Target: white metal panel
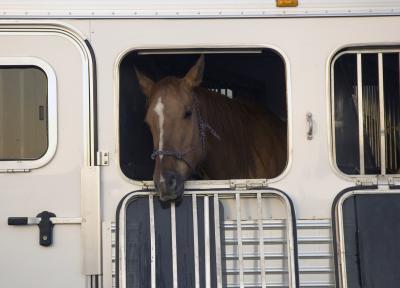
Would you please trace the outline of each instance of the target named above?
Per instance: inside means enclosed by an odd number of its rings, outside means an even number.
[[[88,98],[88,83],[84,83],[88,78],[88,68],[82,52],[76,42],[66,37],[53,32],[12,32],[10,26],[7,32],[4,32],[5,26],[0,26],[0,36],[1,42],[0,57],[21,57],[34,56],[40,58],[51,66],[57,76],[58,110],[56,115],[60,129],[58,135],[57,150],[52,160],[45,166],[29,173],[5,174],[0,174],[0,218],[4,220],[11,216],[35,216],[40,212],[46,210],[53,212],[60,217],[81,217],[81,167],[85,162],[85,124],[88,113],[84,111],[84,103]],[[7,226],[6,221],[0,221],[1,242],[0,249],[2,273],[8,277],[0,277],[0,287],[85,287],[86,282],[82,267],[83,252],[81,245],[81,229],[79,224],[67,225],[58,224],[54,227],[53,246],[47,248],[39,246],[38,227],[29,226],[23,227]],[[54,120],[50,117],[49,122]]]
[[[284,19],[244,19],[208,20],[166,20],[123,20],[119,21],[105,20],[92,20],[89,33],[98,61],[98,77],[100,120],[100,151],[110,151],[110,165],[103,169],[102,189],[107,192],[102,195],[104,201],[103,212],[106,221],[114,220],[116,205],[126,193],[142,188],[123,177],[118,167],[116,137],[117,123],[115,101],[119,95],[112,96],[118,79],[114,78],[119,56],[128,50],[137,48],[206,47],[258,46],[277,47],[287,56],[288,62],[290,88],[293,92],[293,132],[291,136],[294,143],[293,147],[292,164],[288,174],[280,181],[271,185],[287,192],[293,200],[299,218],[306,219],[330,218],[330,210],[333,199],[341,189],[354,185],[350,181],[339,177],[330,166],[328,138],[330,133],[328,128],[329,60],[335,51],[347,45],[400,43],[398,31],[400,21],[399,17],[381,17],[375,18]],[[65,178],[76,184],[79,180],[79,176],[71,166],[75,159],[73,151],[77,151],[75,142],[58,158],[71,159],[64,168],[51,165],[52,171],[31,173],[18,186],[23,190],[22,197],[25,203],[33,202],[37,194],[41,200],[37,207],[53,207],[59,216],[75,217],[80,205],[73,189],[58,186]],[[60,250],[43,250],[59,259],[62,258],[61,267],[53,267],[48,271],[55,277],[59,276],[57,268],[64,268],[77,256],[72,243],[78,233],[74,226],[56,227],[56,237],[57,245],[70,244],[69,254]],[[15,231],[13,238],[9,235],[10,228],[1,224],[2,243],[9,243],[18,238],[19,247],[12,248],[8,255],[18,252],[33,256],[41,254],[29,244],[37,242],[37,228],[29,227]],[[13,197],[16,188],[2,180],[16,179],[14,175],[0,175],[1,194],[7,202],[7,207],[2,205],[0,211],[2,217],[23,215],[32,216],[38,211],[25,205],[21,206]],[[305,115],[309,111],[313,112],[315,124],[315,138],[308,142],[306,135]],[[226,188],[230,186],[229,181],[188,182],[188,188],[222,187]],[[71,126],[78,126],[78,119],[70,119],[76,108],[66,104],[68,115],[62,115],[62,127],[71,132]],[[80,75],[74,75],[62,85],[70,85],[69,93],[63,92],[63,101],[77,94],[76,82],[70,82]],[[54,187],[52,193],[41,191],[39,183],[43,180],[46,173],[54,174],[48,184]],[[32,267],[32,263],[24,263],[21,258],[14,259],[14,255],[8,259],[8,265]],[[27,45],[23,40],[16,45],[6,45],[1,48],[12,54],[16,47]],[[79,268],[74,266],[72,271],[65,269],[59,279],[63,279],[72,274],[80,273]],[[32,272],[25,277],[30,279],[29,286],[36,281],[36,274]],[[74,25],[86,26],[85,21],[73,20]],[[53,59],[63,63],[68,59],[58,56]],[[67,207],[72,201],[76,209],[70,212]],[[109,274],[110,263],[106,262],[104,272]],[[104,244],[105,250],[110,249],[111,243],[107,240]],[[66,233],[66,229],[75,231],[73,236]],[[15,287],[15,281],[25,281],[16,277],[11,286]],[[67,198],[68,193],[73,193],[74,200]],[[60,146],[69,142],[63,137]],[[48,50],[44,48],[45,52],[44,59],[48,57]],[[2,265],[10,275],[7,265]],[[48,43],[44,39],[39,43]],[[40,180],[33,178],[38,176]]]
[[[400,17],[382,17],[376,18],[261,19],[190,20],[123,20],[119,21],[105,20],[93,20],[91,24],[91,42],[95,49],[98,62],[99,118],[99,146],[102,151],[110,151],[110,165],[104,169],[103,187],[105,191],[104,214],[107,219],[113,219],[116,205],[122,196],[131,191],[141,189],[141,184],[128,181],[118,166],[118,148],[116,135],[118,127],[118,61],[128,51],[133,49],[148,48],[158,49],[192,47],[265,47],[278,48],[288,59],[288,79],[292,105],[289,111],[293,118],[293,128],[290,137],[293,141],[292,162],[286,177],[270,185],[288,193],[293,200],[298,216],[303,219],[316,218],[330,218],[330,211],[333,199],[343,189],[355,184],[337,175],[330,163],[328,115],[329,91],[329,60],[334,53],[346,45],[378,43],[400,43],[400,37],[397,28],[400,24]],[[187,188],[230,188],[230,181],[188,181]],[[315,132],[313,141],[307,140],[307,128],[305,116],[309,112],[313,113]],[[114,94],[114,99],[109,96]]]
[[[400,4],[398,0],[388,0],[384,1],[372,0],[338,0],[321,1],[311,0],[299,0],[299,6],[294,8],[276,8],[276,0],[254,0],[250,1],[242,0],[220,0],[214,1],[210,0],[196,1],[192,0],[188,1],[182,0],[167,1],[153,0],[148,1],[140,0],[119,0],[115,1],[107,0],[88,0],[82,1],[76,0],[68,1],[64,0],[50,1],[26,0],[1,0],[0,7],[3,17],[15,17],[30,18],[34,17],[57,18],[161,18],[183,18],[190,17],[195,18],[213,17],[217,18],[226,17],[278,17],[295,16],[300,17],[346,15],[400,15]]]

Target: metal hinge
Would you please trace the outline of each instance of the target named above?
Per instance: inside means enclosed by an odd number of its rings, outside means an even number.
[[[385,191],[389,190],[391,185],[393,185],[393,179],[390,177],[385,176],[381,175],[380,174],[377,178],[378,191],[379,190],[385,190]]]
[[[155,186],[153,181],[143,181],[142,184],[142,190],[147,191],[153,191],[155,190]]]
[[[230,188],[234,190],[243,190],[260,189],[267,188],[268,186],[268,184],[266,180],[261,180],[263,181],[257,180],[259,181],[249,180],[242,181],[238,180],[231,180],[230,183]]]
[[[31,169],[0,169],[0,173],[26,173],[31,171]]]
[[[96,165],[99,166],[108,166],[109,164],[109,152],[103,151],[98,151],[97,154],[97,161]]]
[[[359,186],[371,186],[376,185],[376,179],[372,178],[357,178],[356,181],[356,185]]]
[[[394,185],[394,181],[393,177],[388,177],[388,175],[377,175],[377,176],[375,179],[374,177],[370,178],[360,178],[356,180],[356,185],[361,186],[372,186],[376,185],[378,186],[378,190],[384,190],[386,191],[390,189],[390,186]]]

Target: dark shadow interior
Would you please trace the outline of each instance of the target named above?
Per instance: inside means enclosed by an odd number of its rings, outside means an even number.
[[[338,168],[346,174],[353,175],[361,174],[360,164],[359,123],[358,119],[357,54],[344,54],[338,58],[334,64],[334,113],[336,161]],[[362,72],[362,97],[363,129],[365,174],[380,174],[381,170],[380,125],[380,113],[378,59],[378,53],[364,53],[361,58]],[[400,166],[400,133],[399,129],[400,115],[398,108],[400,104],[399,81],[399,55],[392,53],[383,53],[383,81],[384,99],[385,137],[386,173],[391,174],[398,173]]]
[[[399,287],[400,279],[399,269],[400,257],[400,227],[398,224],[400,220],[400,194],[394,194],[370,195],[356,195],[345,200],[343,207],[343,215],[346,269],[348,287],[356,288],[369,287],[379,287],[392,288]]]
[[[162,288],[173,287],[171,224],[171,209],[163,207],[160,201],[146,198],[139,198],[127,205],[126,212],[126,233],[125,237],[126,247],[126,287],[130,288],[143,287],[151,287],[151,238],[149,226],[149,201],[154,201],[154,219],[156,266],[156,279],[157,287]],[[193,205],[191,197],[184,197],[181,203],[176,206],[176,230],[180,232],[176,242],[177,264],[177,276],[180,287],[195,287],[194,241],[193,230]],[[201,196],[197,201],[198,238],[199,272],[200,287],[205,287],[205,256],[205,234],[204,201]],[[215,240],[214,201],[209,201],[210,269],[211,287],[217,287],[216,248]],[[223,223],[224,215],[224,206],[219,203],[220,234],[222,246],[220,251],[224,251],[224,227]],[[225,261],[221,261],[222,269],[225,270]],[[224,275],[222,282],[227,283]]]
[[[136,67],[146,75],[154,80],[158,80],[171,75],[183,77],[194,64],[202,52],[205,56],[205,68],[203,81],[201,86],[211,89],[215,89],[225,95],[261,105],[275,114],[286,123],[287,119],[286,86],[286,79],[285,64],[281,56],[276,52],[270,49],[259,49],[255,50],[227,50],[165,51],[134,51],[127,54],[121,62],[120,67],[119,131],[120,165],[123,172],[127,177],[137,180],[151,180],[155,163],[150,157],[153,150],[152,136],[144,120],[146,112],[146,99],[138,85],[134,67]]]

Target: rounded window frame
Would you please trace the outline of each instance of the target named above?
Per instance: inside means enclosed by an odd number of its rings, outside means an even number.
[[[42,167],[49,163],[56,153],[58,139],[57,132],[57,86],[56,75],[52,67],[48,63],[41,59],[36,57],[0,57],[0,66],[11,66],[17,68],[20,66],[29,66],[36,67],[45,73],[47,80],[47,103],[48,125],[47,129],[48,137],[48,143],[46,152],[41,157],[37,159],[2,160],[0,160],[0,171],[20,171],[25,172]]]
[[[142,180],[132,179],[125,175],[121,168],[120,159],[120,134],[119,130],[120,120],[119,104],[120,96],[120,65],[124,58],[130,53],[135,51],[139,52],[144,50],[161,52],[179,51],[183,53],[190,51],[195,51],[192,53],[201,53],[201,51],[224,51],[246,50],[269,49],[275,52],[282,60],[285,68],[286,90],[287,126],[287,160],[286,167],[277,177],[269,179],[265,178],[250,178],[222,180],[187,180],[184,186],[188,189],[204,189],[234,187],[238,185],[246,184],[246,186],[256,187],[260,186],[265,187],[270,183],[278,182],[287,176],[292,165],[293,157],[293,146],[292,127],[293,127],[292,108],[291,68],[288,55],[280,48],[272,45],[253,45],[249,46],[232,44],[228,46],[208,46],[204,47],[198,46],[181,46],[133,47],[127,48],[120,53],[116,59],[114,66],[114,105],[116,145],[116,163],[118,167],[118,172],[122,178],[131,184],[139,186],[146,189],[154,189],[154,181],[150,180]]]
[[[374,180],[380,177],[384,177],[388,178],[390,182],[400,178],[400,174],[384,174],[386,175],[378,174],[347,174],[340,170],[337,164],[336,158],[335,139],[335,129],[334,106],[334,64],[341,56],[350,54],[365,53],[395,52],[400,54],[400,46],[389,43],[378,43],[380,44],[360,45],[346,45],[334,50],[327,62],[326,71],[327,91],[328,131],[329,153],[330,165],[336,175],[340,178],[347,181],[357,182],[363,181],[374,182]]]

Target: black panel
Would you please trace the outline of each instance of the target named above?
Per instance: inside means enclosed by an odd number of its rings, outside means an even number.
[[[355,288],[362,287],[391,288],[400,288],[400,194],[375,194],[373,195],[360,195],[354,196],[346,200],[343,205],[344,232],[346,255],[346,266],[348,282],[348,287]]]
[[[358,139],[359,135],[358,130],[358,116],[355,104],[352,95],[354,86],[357,81],[357,70],[356,55],[343,55],[335,61],[334,70],[334,87],[335,139],[336,159],[338,168],[343,172],[347,174],[359,174],[359,146]]]
[[[126,276],[127,288],[146,287],[151,287],[151,263],[149,213],[149,208],[148,197],[135,200],[128,204],[126,211]],[[191,197],[185,197],[182,201],[176,208],[177,255],[178,277],[178,282],[180,287],[195,287],[193,226],[192,201]],[[154,200],[155,225],[156,265],[156,274],[157,288],[168,288],[172,287],[173,279],[172,266],[171,213],[170,207],[164,208],[158,200]],[[199,251],[200,286],[205,288],[205,281],[204,214],[204,199],[197,196]],[[209,207],[210,235],[211,283],[211,287],[216,287],[216,271],[215,238],[213,207],[213,198],[210,197]],[[223,215],[223,207],[220,203],[220,218],[222,227]],[[223,232],[221,229],[221,241],[223,244]]]
[[[179,206],[176,210],[177,242],[177,249],[179,252],[180,258],[179,256],[177,260],[178,276],[178,282],[181,287],[195,287],[195,276],[194,253],[194,249],[193,242],[194,244],[193,229],[193,222],[192,203],[191,199],[187,199],[187,201],[182,201]]]
[[[126,277],[127,287],[144,287],[141,283],[151,283],[150,247],[149,212],[148,199],[138,199],[130,203],[126,212],[126,219],[131,219],[135,221],[126,221],[126,235],[130,235],[126,239]]]

